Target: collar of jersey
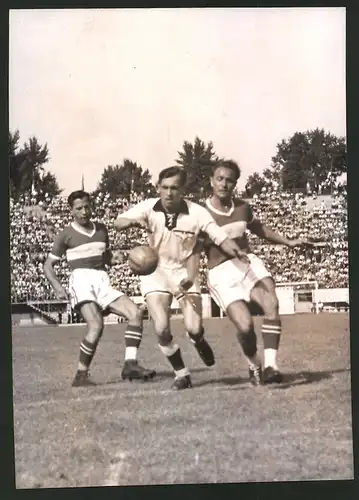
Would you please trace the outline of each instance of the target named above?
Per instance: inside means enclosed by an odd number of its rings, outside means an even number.
[[[189,214],[189,211],[188,206],[185,200],[182,199],[180,203],[178,212],[175,213]],[[155,204],[153,208],[154,211],[159,212],[167,213],[162,204],[160,198]]]
[[[227,212],[223,212],[215,208],[210,202],[210,198],[209,198],[206,200],[206,204],[207,206],[210,210],[218,215],[228,216],[228,217],[232,215],[235,207],[234,204],[233,200],[231,200],[231,207],[229,211]]]
[[[78,225],[73,222],[71,222],[71,225],[73,229],[79,233],[89,237],[95,236],[94,235],[96,231],[96,226],[94,222],[92,222],[93,226],[93,231],[92,229],[91,233],[87,232],[86,231],[81,229]]]

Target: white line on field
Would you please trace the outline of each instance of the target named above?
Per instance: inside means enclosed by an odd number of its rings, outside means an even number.
[[[104,483],[104,486],[119,486],[120,484],[120,475],[122,470],[125,463],[126,454],[122,452],[117,452],[109,468],[109,472],[107,478]]]

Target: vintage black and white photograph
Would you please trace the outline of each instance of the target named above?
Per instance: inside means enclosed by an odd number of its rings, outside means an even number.
[[[17,489],[181,484],[246,483],[340,480],[353,479],[349,303],[346,112],[346,8],[157,8],[149,9],[55,9],[9,10],[9,140],[10,244],[15,472]]]

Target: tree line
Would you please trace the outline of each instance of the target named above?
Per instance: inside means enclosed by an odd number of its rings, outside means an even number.
[[[261,192],[264,187],[275,186],[284,191],[297,190],[317,192],[319,188],[330,189],[333,184],[347,170],[345,138],[336,136],[319,128],[303,132],[295,132],[290,138],[282,140],[276,147],[276,154],[271,159],[270,166],[260,174],[256,172],[248,177],[246,181],[245,190],[236,194],[250,197]],[[9,132],[9,168],[10,194],[15,201],[25,194],[36,196],[37,201],[56,196],[62,193],[55,174],[44,168],[50,159],[48,144],[41,145],[36,136],[32,136],[21,147],[19,130],[13,133]],[[206,143],[197,136],[193,142],[184,141],[181,149],[177,154],[174,164],[183,168],[187,174],[186,195],[196,198],[208,196],[210,192],[209,178],[213,165],[222,160],[216,153],[212,142]],[[108,194],[112,199],[129,196],[131,192],[154,196],[156,191],[150,172],[135,161],[124,159],[121,164],[109,165],[105,167],[94,193],[96,195],[100,193]]]

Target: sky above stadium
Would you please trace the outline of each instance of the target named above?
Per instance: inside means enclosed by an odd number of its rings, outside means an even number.
[[[19,129],[21,144],[35,134],[41,143],[49,143],[50,160],[46,167],[56,174],[65,195],[80,187],[83,173],[87,190],[94,190],[106,165],[120,164],[125,157],[136,161],[156,178],[161,169],[173,164],[184,140],[193,141],[196,135],[206,142],[212,141],[218,155],[236,159],[242,168],[241,188],[250,174],[268,167],[278,142],[294,133],[318,127],[340,136],[346,136],[345,55],[345,8],[260,9],[138,9],[10,10],[9,110],[10,130]]]

